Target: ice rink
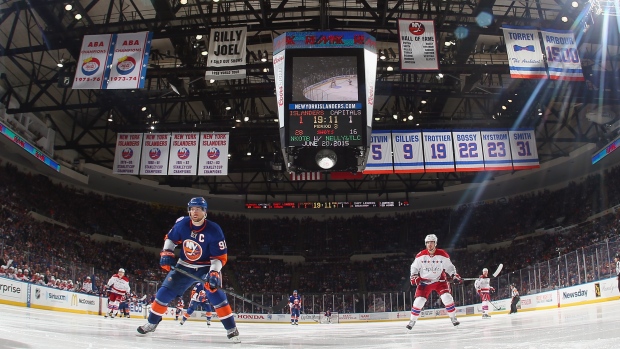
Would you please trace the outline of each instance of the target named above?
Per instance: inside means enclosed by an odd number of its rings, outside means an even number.
[[[205,322],[192,321],[180,326],[176,321],[164,320],[153,334],[141,335],[136,332],[136,327],[146,322],[140,318],[124,318],[106,319],[101,316],[72,314],[4,305],[0,305],[0,348],[95,348],[99,349],[120,348],[124,349],[137,348],[239,348],[370,348],[374,349],[411,348],[522,348],[603,349],[620,348],[620,300],[588,305],[539,311],[521,312],[511,315],[494,313],[491,319],[483,320],[478,316],[460,318],[461,325],[455,329],[447,318],[419,321],[410,334],[405,328],[407,320],[396,322],[375,322],[351,324],[306,324],[295,326],[288,324],[260,324],[238,323],[242,343],[234,344],[226,339],[225,331],[219,322],[214,322],[208,329]]]

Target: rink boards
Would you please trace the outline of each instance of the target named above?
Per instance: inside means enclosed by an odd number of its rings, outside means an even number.
[[[86,314],[101,315],[107,311],[107,298],[91,295],[61,290],[0,277],[0,304],[4,304],[57,311]],[[620,294],[618,290],[618,282],[615,277],[598,281],[530,295],[522,295],[518,306],[518,310],[538,310],[579,305],[620,299]],[[398,312],[348,313],[338,313],[338,322],[360,322],[401,320],[410,317],[410,311]],[[290,323],[290,314],[260,314],[240,313],[235,315],[236,320],[240,322],[275,323]],[[482,310],[480,304],[457,307],[457,316],[480,315]],[[510,299],[492,300],[491,313],[501,313],[510,310]],[[444,308],[439,309],[426,309],[421,312],[421,319],[439,318],[448,316]],[[146,308],[141,305],[131,305],[131,316],[146,317]],[[299,322],[312,323],[319,323],[319,314],[302,314]],[[189,320],[204,321],[205,311],[195,311]],[[174,319],[176,308],[169,308],[163,319]],[[214,311],[212,320],[217,320],[217,316]]]

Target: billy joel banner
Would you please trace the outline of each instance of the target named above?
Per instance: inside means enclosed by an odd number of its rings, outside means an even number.
[[[547,79],[547,72],[540,43],[539,34],[537,29],[533,27],[517,27],[504,25],[502,28],[503,29],[507,53],[509,61],[510,73],[512,78],[535,79]]]
[[[76,73],[72,88],[77,89],[134,89],[144,87],[144,83],[152,37],[152,32],[140,32],[138,33],[112,34],[98,35],[88,35],[84,36]]]
[[[230,139],[228,132],[214,132],[212,133],[201,133],[200,138],[200,153],[198,167],[198,175],[228,175],[228,152]]]
[[[438,50],[433,20],[422,20],[398,19],[398,35],[399,37],[401,70],[439,70]]]
[[[545,48],[550,79],[555,80],[580,81],[584,81],[580,58],[578,53],[576,40],[572,31],[560,30],[546,29],[541,31]]]
[[[113,169],[113,174],[130,174],[137,175],[139,172],[139,167],[141,154],[143,134],[141,133],[119,133],[117,136],[116,148]]]
[[[210,69],[205,72],[205,80],[215,79],[213,80],[238,79],[246,78],[246,68],[238,69],[239,66],[245,66],[247,31],[247,27],[239,27],[237,28],[212,28],[210,33],[207,63],[207,68],[220,68],[235,67],[235,69]]]

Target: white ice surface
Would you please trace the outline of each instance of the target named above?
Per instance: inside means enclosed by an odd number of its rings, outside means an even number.
[[[154,333],[139,335],[135,329],[147,321],[142,318],[124,318],[106,319],[101,316],[72,314],[4,305],[0,305],[0,348],[63,348],[77,348],[118,349],[147,348],[151,349],[190,348],[289,348],[294,349],[317,348],[370,348],[374,349],[415,348],[483,348],[496,349],[509,348],[582,349],[586,348],[599,349],[620,348],[620,300],[588,305],[540,311],[521,311],[516,314],[493,314],[492,318],[483,320],[479,317],[460,317],[461,325],[455,329],[448,319],[420,320],[409,334],[405,327],[408,321],[343,324],[302,324],[298,326],[287,324],[262,324],[238,323],[242,344],[233,344],[226,339],[226,333],[220,322],[214,322],[208,329],[205,322],[190,321],[181,327],[176,321],[163,321]]]

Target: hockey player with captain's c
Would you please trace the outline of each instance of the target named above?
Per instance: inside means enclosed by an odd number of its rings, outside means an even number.
[[[207,219],[207,201],[201,197],[195,197],[188,202],[188,216],[180,217],[166,236],[162,252],[160,254],[160,266],[168,272],[152,303],[149,311],[148,322],[137,329],[139,333],[144,334],[154,332],[167,310],[167,304],[178,295],[184,294],[187,289],[195,283],[194,278],[199,278],[204,281],[207,297],[213,306],[222,324],[227,331],[227,337],[235,343],[240,343],[239,334],[233,314],[226,295],[221,289],[221,270],[227,261],[227,247],[222,228],[216,223]],[[173,251],[178,244],[182,246],[178,263]]]
[[[425,239],[425,243],[426,249],[418,253],[410,269],[410,278],[411,284],[416,286],[415,298],[412,306],[410,320],[406,327],[408,330],[412,330],[430,294],[434,291],[439,295],[454,326],[458,326],[460,324],[456,317],[456,309],[453,298],[450,292],[450,287],[449,280],[458,283],[462,283],[462,279],[453,265],[447,252],[437,248],[437,236],[434,234],[428,234]]]

